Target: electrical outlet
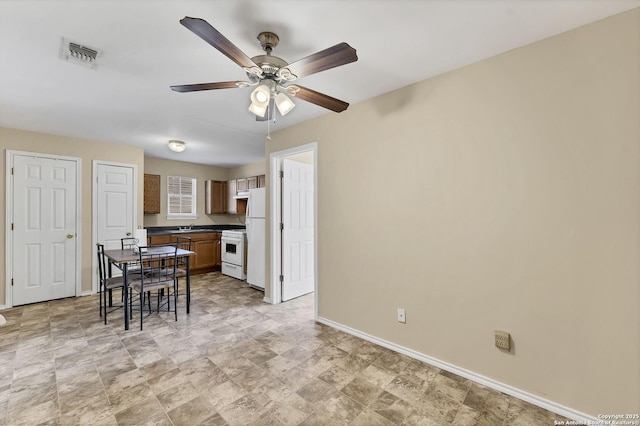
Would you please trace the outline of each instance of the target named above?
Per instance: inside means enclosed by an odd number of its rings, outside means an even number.
[[[406,323],[406,318],[405,309],[403,308],[398,308],[397,312],[398,322],[405,323]]]
[[[498,330],[495,330],[495,346],[501,349],[510,350],[510,334],[506,332]]]

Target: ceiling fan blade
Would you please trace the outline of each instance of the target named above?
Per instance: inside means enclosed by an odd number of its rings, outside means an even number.
[[[248,83],[243,81],[231,81],[227,82],[207,83],[196,84],[178,85],[170,86],[171,90],[178,92],[190,92],[207,90],[222,89],[243,87],[248,85]]]
[[[179,21],[184,26],[200,37],[202,39],[225,55],[230,59],[240,66],[248,68],[257,67],[257,65],[244,53],[217,30],[206,21],[199,18],[185,17]]]
[[[358,58],[355,49],[348,44],[343,42],[331,47],[306,57],[290,64],[286,68],[298,78],[357,61]]]
[[[345,102],[329,96],[298,85],[287,86],[287,93],[297,98],[317,105],[339,113],[347,109],[349,104]]]

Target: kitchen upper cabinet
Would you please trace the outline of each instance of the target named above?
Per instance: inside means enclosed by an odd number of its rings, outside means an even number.
[[[258,188],[258,177],[256,176],[252,177],[250,177],[246,179],[247,181],[247,189],[253,189]]]
[[[266,187],[266,176],[264,175],[260,175],[258,176],[257,177],[257,187],[260,188]]]
[[[144,214],[160,214],[160,180],[161,176],[152,174],[144,174]]]
[[[232,214],[237,214],[236,204],[236,200],[234,198],[237,194],[236,184],[236,180],[227,181],[227,213]]]
[[[236,189],[237,193],[246,192],[248,191],[248,183],[246,178],[239,178],[241,179],[236,179]]]
[[[222,214],[227,212],[227,183],[223,181],[206,180],[205,183],[205,214]]]

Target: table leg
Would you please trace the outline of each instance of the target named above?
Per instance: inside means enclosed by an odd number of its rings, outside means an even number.
[[[124,304],[124,326],[125,330],[129,330],[130,322],[129,315],[129,305],[128,300],[129,296],[128,283],[128,264],[124,262],[123,267],[123,272],[124,288],[123,286],[124,298],[123,302]]]
[[[186,313],[189,314],[190,312],[190,256],[186,256],[186,269],[187,267],[186,276]]]

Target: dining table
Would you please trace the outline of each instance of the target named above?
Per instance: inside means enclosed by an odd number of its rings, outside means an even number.
[[[129,330],[130,322],[128,280],[128,269],[130,265],[139,263],[140,259],[138,251],[132,248],[130,249],[115,249],[105,250],[104,254],[109,261],[109,264],[114,266],[122,271],[125,289],[123,298],[124,310],[124,326],[125,330]],[[175,251],[176,257],[185,259],[186,271],[186,313],[190,314],[190,260],[191,256],[196,254],[195,252],[179,248],[176,250],[175,246],[168,245],[166,246],[151,246],[144,248],[149,252],[155,254],[166,254],[167,258],[172,257]],[[109,275],[111,275],[111,268],[109,268]]]

